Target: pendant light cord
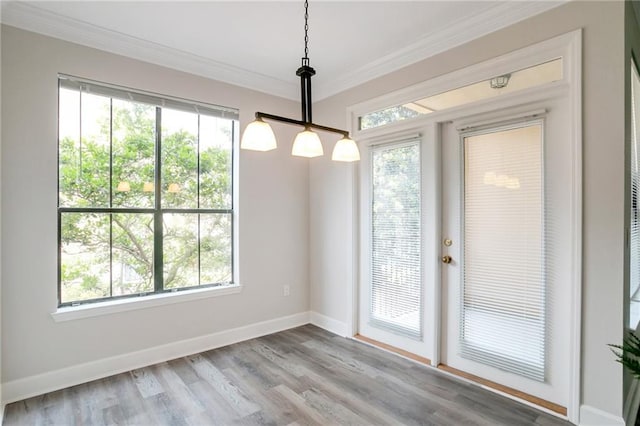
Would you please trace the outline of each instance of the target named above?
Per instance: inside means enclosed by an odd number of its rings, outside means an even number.
[[[304,14],[305,21],[304,32],[305,30],[304,46],[304,50],[303,65],[308,65],[309,63],[308,52],[308,43],[309,39],[308,34],[309,27],[308,22],[308,0],[305,0],[304,7],[305,5],[305,16]]]

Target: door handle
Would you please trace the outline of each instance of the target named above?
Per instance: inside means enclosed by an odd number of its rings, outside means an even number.
[[[443,263],[448,264],[450,264],[452,261],[452,257],[448,255],[443,255],[441,259]]]

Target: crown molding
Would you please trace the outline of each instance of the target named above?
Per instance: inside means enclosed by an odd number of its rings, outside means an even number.
[[[470,18],[461,19],[444,29],[430,34],[403,48],[360,67],[352,70],[342,76],[325,83],[316,84],[314,91],[316,99],[320,100],[334,95],[366,82],[413,64],[501,29],[564,4],[569,0],[558,0],[556,1],[508,1],[490,8],[485,11]]]
[[[3,2],[1,6],[0,21],[4,24],[52,37],[140,60],[243,87],[294,100],[298,98],[298,85],[214,60],[157,43],[152,42],[60,15],[25,2],[17,1]]]
[[[0,21],[5,24],[52,37],[205,77],[292,100],[299,99],[298,85],[249,70],[237,67],[194,54],[87,23],[83,21],[63,16],[22,1],[3,1],[1,5]],[[316,83],[314,90],[314,99],[320,100],[415,63],[560,5],[569,0],[553,1],[530,1],[504,2],[470,18],[462,18],[445,29],[432,33],[405,47],[328,81]]]

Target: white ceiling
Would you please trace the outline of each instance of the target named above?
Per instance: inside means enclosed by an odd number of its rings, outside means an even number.
[[[299,81],[295,74],[303,54],[304,9],[302,1],[136,1],[41,1],[35,2],[2,0],[0,20],[6,24],[249,88],[292,99],[299,98]],[[313,79],[314,99],[318,100],[423,59],[557,6],[566,1],[333,1],[311,0],[309,8],[309,57],[318,74]]]

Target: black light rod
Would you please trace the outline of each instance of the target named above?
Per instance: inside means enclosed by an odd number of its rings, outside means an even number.
[[[301,120],[297,120],[261,112],[256,112],[255,115],[256,118],[262,118],[297,125],[304,127],[308,127],[313,128],[324,131],[341,134],[348,138],[349,132],[339,129],[326,126],[320,125],[310,122],[306,122]]]

